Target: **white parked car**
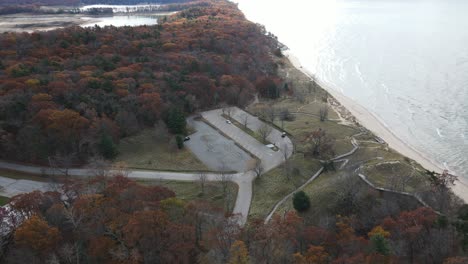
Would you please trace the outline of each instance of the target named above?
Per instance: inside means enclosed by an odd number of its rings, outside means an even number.
[[[228,124],[232,124],[233,123],[229,120],[226,120],[227,125]]]

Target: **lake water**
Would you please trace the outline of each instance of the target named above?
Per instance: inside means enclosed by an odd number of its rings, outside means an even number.
[[[82,11],[89,11],[90,9],[101,8],[111,8],[114,13],[121,12],[128,13],[142,11],[151,11],[156,9],[162,5],[150,4],[130,5],[113,5],[97,4],[95,5],[88,5],[78,8]]]
[[[137,14],[139,15],[132,15],[131,13],[147,11],[148,12],[155,11],[160,5],[147,4],[135,5],[99,5],[90,5],[84,6],[79,9],[82,11],[88,11],[95,8],[110,8],[115,13],[120,13],[113,16],[84,17],[81,19],[88,20],[95,20],[93,22],[81,24],[82,27],[87,27],[97,25],[101,27],[106,26],[112,25],[117,27],[124,26],[129,26],[152,25],[157,24],[157,18],[154,16]]]
[[[97,25],[101,27],[108,26],[112,25],[116,27],[125,26],[134,26],[149,25],[153,25],[157,24],[157,19],[156,17],[140,15],[117,15],[113,16],[105,17],[98,16],[100,17],[82,17],[82,19],[86,21],[88,20],[93,22],[85,22],[79,26],[84,27],[91,27]]]
[[[291,0],[286,2],[277,0],[235,0],[248,19],[265,25],[267,29],[279,37],[301,61],[302,65],[315,74],[323,82],[364,106],[372,112],[401,139],[439,164],[456,172],[458,175],[468,177],[468,18],[468,0],[366,0],[362,1],[342,0]]]

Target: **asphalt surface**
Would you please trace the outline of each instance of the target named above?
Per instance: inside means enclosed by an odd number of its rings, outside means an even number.
[[[281,164],[285,160],[284,153],[286,150],[288,159],[292,155],[293,147],[291,140],[287,137],[283,138],[281,136],[282,132],[273,127],[271,132],[267,139],[269,141],[276,144],[280,149],[279,151],[274,151],[255,139],[238,127],[236,125],[227,123],[225,118],[222,115],[222,110],[220,109],[204,112],[201,114],[207,121],[220,130],[243,147],[245,149],[252,154],[260,159],[265,171],[271,170]],[[263,124],[264,122],[234,106],[230,117],[242,124],[243,122],[243,115],[248,115],[248,120],[247,127],[253,131],[257,131]]]
[[[218,131],[202,121],[196,120],[192,117],[187,119],[188,124],[196,130],[196,132],[190,135],[190,140],[185,142],[185,146],[191,150],[207,167],[214,171],[231,171],[244,172],[248,170],[247,168],[248,162],[252,157],[242,149],[236,145],[234,141],[225,137]]]
[[[19,194],[31,192],[37,190],[45,192],[53,189],[53,185],[45,182],[41,182],[21,179],[15,179],[4,177],[0,177],[0,184],[3,188],[0,191],[0,195],[8,197],[11,197]]]

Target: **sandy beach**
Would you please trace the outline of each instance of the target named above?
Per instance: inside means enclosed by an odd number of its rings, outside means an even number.
[[[315,81],[322,87],[346,108],[358,121],[362,125],[384,140],[390,147],[401,154],[414,160],[426,169],[440,173],[444,170],[444,167],[436,162],[430,159],[400,139],[373,114],[359,104],[344,95],[340,92],[326,85],[318,80]],[[467,203],[468,203],[468,182],[460,177],[459,180],[453,188],[454,193],[455,193]],[[298,58],[294,56],[291,52],[287,51],[285,54],[291,63],[300,71],[312,78],[313,75],[302,66]]]

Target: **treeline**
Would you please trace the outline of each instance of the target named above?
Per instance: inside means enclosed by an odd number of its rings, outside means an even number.
[[[165,121],[173,133],[183,133],[182,129],[173,129],[171,119],[215,106],[223,102],[234,105],[245,105],[257,91],[264,95],[277,95],[280,80],[276,79],[276,65],[271,57],[278,45],[276,39],[266,33],[264,28],[246,20],[235,4],[223,1],[203,1],[207,6],[187,9],[155,26],[128,27],[84,28],[77,27],[45,32],[28,34],[5,33],[0,36],[0,158],[12,159],[33,162],[45,162],[52,156],[68,157],[76,162],[85,161],[89,158],[110,153],[120,138],[135,134],[144,127],[152,126]]]
[[[113,8],[92,8],[84,10],[80,9],[80,7],[71,4],[58,7],[45,7],[38,4],[23,4],[1,5],[0,3],[0,15],[23,13],[48,14],[83,14],[94,15],[109,14],[113,13]],[[199,0],[201,1],[179,2],[170,3],[159,5],[133,6],[116,12],[119,13],[142,13],[167,12],[178,11],[195,7],[205,7],[210,6],[211,2],[209,1]]]
[[[88,5],[101,4],[124,5],[134,5],[144,3],[166,4],[179,3],[185,3],[194,1],[192,0],[144,0],[146,1],[138,0],[1,0],[0,5],[10,6],[21,5],[46,5],[53,6],[51,5],[65,6]]]
[[[236,263],[245,264],[249,263],[346,264],[381,263],[435,263],[458,264],[467,263],[468,258],[462,256],[462,241],[466,241],[463,235],[468,225],[468,216],[466,207],[461,210],[457,218],[450,221],[436,214],[432,209],[423,207],[405,211],[387,212],[371,220],[373,225],[363,225],[362,220],[352,214],[338,215],[319,225],[311,224],[295,212],[291,211],[281,215],[275,215],[266,225],[263,219],[252,220],[244,227],[238,226],[232,216],[224,214],[222,210],[202,201],[185,202],[177,198],[172,191],[162,187],[141,186],[123,176],[109,177],[100,176],[83,182],[69,182],[56,192],[34,192],[13,197],[10,202],[10,211],[0,209],[0,222],[3,232],[1,238],[1,263]],[[383,203],[379,208],[387,207]]]
[[[36,12],[40,9],[36,6],[32,5],[16,5],[12,6],[0,6],[0,15],[14,14],[19,13],[31,13]]]

